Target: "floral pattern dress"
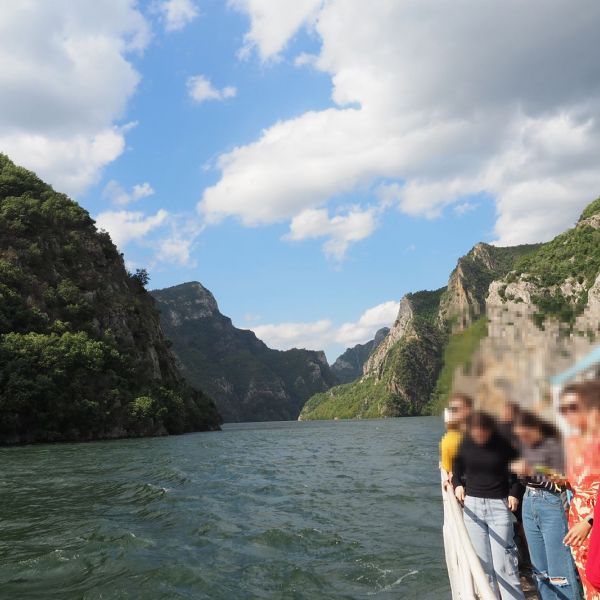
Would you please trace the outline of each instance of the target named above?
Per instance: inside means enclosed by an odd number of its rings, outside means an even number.
[[[597,440],[588,440],[574,437],[567,441],[567,476],[573,492],[568,518],[569,528],[586,519],[593,516],[600,483],[600,446]],[[600,591],[596,590],[588,581],[585,572],[590,536],[579,546],[570,547],[580,577],[586,600],[600,600]]]

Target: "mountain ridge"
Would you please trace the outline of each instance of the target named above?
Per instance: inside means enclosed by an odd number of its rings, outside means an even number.
[[[251,331],[236,328],[230,318],[220,313],[217,302],[212,293],[197,281],[182,284],[151,292],[161,313],[161,323],[186,376],[192,383],[205,390],[213,397],[226,422],[277,420],[292,420],[297,418],[306,400],[314,393],[328,389],[337,382],[322,351],[295,349],[284,351],[271,349]]]
[[[348,348],[337,358],[331,366],[332,370],[341,384],[348,383],[357,379],[362,375],[364,366],[371,355],[379,346],[389,332],[390,327],[383,327],[376,332],[374,338],[365,343],[356,345]]]

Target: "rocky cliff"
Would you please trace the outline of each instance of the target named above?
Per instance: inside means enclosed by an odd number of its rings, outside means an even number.
[[[355,380],[362,376],[365,364],[371,355],[380,345],[387,336],[390,330],[386,327],[377,331],[373,339],[363,344],[358,344],[351,348],[346,349],[346,351],[337,358],[335,362],[330,366],[339,383],[344,384]]]
[[[200,392],[193,390],[182,377],[162,331],[152,298],[143,287],[143,280],[127,272],[122,258],[106,233],[98,232],[88,213],[64,195],[56,192],[30,172],[15,166],[5,155],[0,155],[0,441],[82,440],[131,435],[148,435],[218,428],[220,420],[213,403]]]
[[[448,376],[463,359],[466,350],[477,344],[486,329],[481,319],[485,314],[487,290],[494,279],[504,276],[511,270],[518,259],[536,250],[536,245],[501,248],[479,242],[467,255],[460,258],[448,281],[448,285],[435,291],[423,291],[407,295],[401,300],[397,318],[386,337],[365,363],[363,376],[359,381],[331,389],[310,399],[301,414],[301,419],[356,418],[426,414],[435,406],[444,402],[449,390]]]
[[[524,245],[513,247],[497,247],[483,243],[478,243],[464,256],[459,259],[449,278],[447,288],[440,302],[439,317],[441,327],[449,327],[451,331],[460,331],[469,327],[472,323],[485,314],[486,308],[486,298],[488,293],[489,285],[496,279],[503,276],[511,270],[518,258],[536,249],[540,245]]]
[[[188,379],[213,397],[221,414],[226,422],[284,420],[296,419],[307,399],[314,394],[328,389],[337,382],[322,352],[295,349],[284,351],[270,349],[250,331],[235,328],[228,317],[221,314],[214,296],[198,282],[192,282],[152,292],[161,313],[161,322]]]

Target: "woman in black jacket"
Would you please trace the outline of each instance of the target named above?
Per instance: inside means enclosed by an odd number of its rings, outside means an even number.
[[[453,483],[457,499],[464,503],[464,521],[472,543],[486,573],[493,591],[501,596],[502,600],[525,600],[519,581],[517,549],[514,542],[513,519],[512,513],[518,508],[518,481],[510,473],[508,465],[517,458],[517,451],[498,433],[494,419],[485,412],[475,412],[468,418],[467,433],[459,448],[453,467]]]

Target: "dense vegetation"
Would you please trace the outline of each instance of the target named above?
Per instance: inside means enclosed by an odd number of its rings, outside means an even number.
[[[337,386],[326,392],[312,397],[306,404],[301,414],[301,419],[364,418],[409,416],[421,414],[435,384],[438,373],[441,367],[441,358],[445,335],[435,323],[440,301],[444,288],[434,291],[423,291],[407,295],[414,314],[410,332],[399,340],[387,354],[380,374],[370,373],[360,380],[341,386]]]
[[[600,212],[600,199],[593,202],[583,211],[579,224],[575,227],[559,235],[549,242],[542,245],[534,252],[523,257],[516,262],[514,271],[505,281],[510,282],[515,281],[520,277],[534,283],[539,287],[539,292],[532,298],[538,309],[537,320],[541,325],[546,317],[554,317],[565,323],[572,323],[583,310],[587,302],[587,291],[593,284],[600,270],[600,230],[583,221]],[[581,286],[581,292],[568,296],[561,291],[560,287],[567,279]]]
[[[132,276],[126,272],[122,258],[106,233],[98,232],[88,213],[66,196],[56,192],[30,172],[13,164],[8,158],[0,154],[0,442],[78,440],[131,435],[173,433],[218,427],[219,418],[213,403],[205,396],[189,387],[179,374],[161,331],[153,301],[143,287],[148,275],[141,271]]]
[[[250,331],[237,329],[228,317],[222,315],[212,294],[198,282],[192,282],[152,292],[161,312],[161,319],[165,333],[170,340],[190,382],[206,391],[214,398],[220,413],[226,422],[283,420],[296,419],[307,399],[314,394],[328,389],[337,382],[327,363],[324,353],[299,349],[280,351],[270,349]]]
[[[487,317],[481,317],[464,330],[455,332],[450,335],[443,353],[443,366],[439,375],[426,412],[433,414],[440,414],[446,405],[452,386],[453,377],[457,368],[466,366],[481,341],[487,334]]]

